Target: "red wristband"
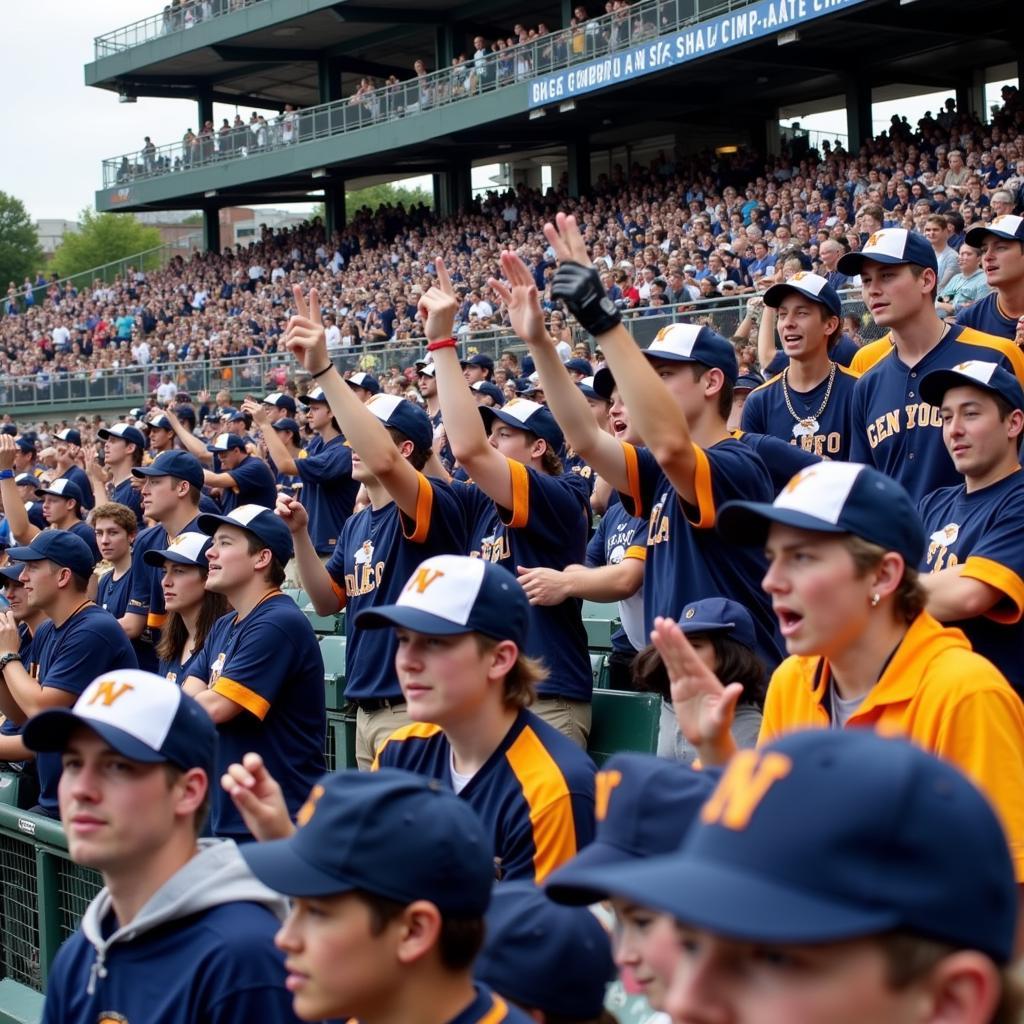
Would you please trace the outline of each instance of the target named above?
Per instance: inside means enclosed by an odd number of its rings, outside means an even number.
[[[444,348],[453,348],[457,347],[457,343],[454,337],[449,337],[428,343],[426,347],[428,351],[432,352]]]

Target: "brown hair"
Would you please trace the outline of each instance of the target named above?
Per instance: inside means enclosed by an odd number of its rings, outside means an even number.
[[[536,700],[536,688],[548,678],[549,673],[541,660],[533,658],[520,651],[515,663],[505,677],[503,683],[504,704],[510,708],[527,708]],[[483,656],[495,648],[500,641],[483,634],[474,633],[479,654]]]
[[[910,271],[915,279],[919,279],[926,270],[931,269],[917,264],[908,264]],[[937,288],[938,276],[936,273],[936,282],[931,290],[930,295],[931,300],[934,304],[937,296]]]
[[[98,519],[108,519],[125,530],[130,538],[138,532],[138,522],[135,512],[124,504],[116,502],[108,502],[94,507],[91,516],[91,521],[94,526]]]
[[[413,441],[414,447],[407,460],[417,471],[422,471],[432,455],[432,448],[420,448]],[[406,441],[412,441],[407,435],[393,427],[385,425],[385,428],[398,448]]]
[[[176,659],[181,652],[188,638],[188,632],[181,615],[175,611],[171,611],[160,632],[160,638],[155,647],[155,653],[161,661],[170,661]],[[198,651],[204,644],[215,622],[230,610],[225,595],[207,590],[204,594],[200,611],[196,624],[196,641],[194,649]],[[205,581],[208,571],[205,567],[196,565]],[[184,681],[178,680],[179,685]]]
[[[202,802],[193,814],[193,825],[194,835],[198,838],[202,832],[210,811],[212,798],[211,789],[211,782],[207,774],[207,789]],[[178,766],[170,763],[163,764],[168,789],[174,786],[185,773]]]
[[[266,579],[269,584],[275,587],[279,587],[284,583],[286,576],[284,565],[272,551],[272,560],[266,571]],[[255,555],[264,550],[270,550],[267,544],[259,539],[256,535],[246,530],[247,549],[250,555]]]
[[[723,383],[718,395],[718,412],[721,418],[727,420],[731,414],[734,394],[734,382],[729,380],[723,373]],[[695,381],[699,381],[711,368],[706,364],[698,362],[690,362],[683,364],[692,375]]]
[[[894,606],[897,613],[908,623],[913,622],[924,610],[927,598],[919,579],[917,568],[905,564],[902,578],[894,594]],[[844,545],[853,559],[857,576],[861,578],[877,567],[886,552],[885,548],[853,535],[845,535],[843,539]]]

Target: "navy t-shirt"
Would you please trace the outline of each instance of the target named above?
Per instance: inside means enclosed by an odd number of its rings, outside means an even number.
[[[584,562],[589,568],[619,564],[628,557],[646,561],[646,534],[647,524],[642,518],[631,516],[623,509],[618,494],[613,491],[605,512],[588,545]],[[612,649],[628,655],[644,647],[643,586],[636,593],[618,603],[621,626],[611,637]]]
[[[738,430],[731,431],[734,437],[757,453],[767,469],[772,482],[775,495],[779,493],[800,470],[821,461],[817,455],[769,435]]]
[[[316,551],[321,555],[333,553],[344,522],[351,516],[359,485],[352,478],[352,454],[343,437],[339,435],[326,443],[320,436],[315,437],[308,447],[306,456],[295,460],[301,485],[300,500],[308,515],[308,531]]]
[[[132,509],[136,516],[138,529],[142,529],[144,525],[144,517],[142,507],[141,491],[132,485],[132,478],[129,477],[114,487],[111,494],[111,500],[122,504]]]
[[[132,573],[130,569],[118,579],[114,580],[114,569],[106,573],[98,580],[96,604],[117,619],[121,619],[126,613],[132,585]],[[151,633],[147,628],[139,638],[130,641],[136,655],[140,669],[156,672],[157,668],[157,660]]]
[[[998,292],[992,292],[976,302],[960,310],[956,316],[956,323],[985,333],[1013,341],[1016,334],[1017,320],[1004,314],[999,307]]]
[[[257,457],[249,455],[233,469],[228,471],[235,482],[235,486],[224,488],[221,500],[221,512],[226,515],[240,505],[257,504],[273,510],[276,504],[277,490],[274,474],[267,464]]]

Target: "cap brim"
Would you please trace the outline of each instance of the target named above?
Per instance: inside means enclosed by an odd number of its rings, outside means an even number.
[[[965,236],[965,243],[972,247],[977,248],[984,244],[985,236],[990,235],[1001,238],[1014,241],[1024,242],[1024,239],[1019,238],[1017,235],[1011,232],[1007,232],[987,226],[972,228]]]
[[[967,386],[974,387],[992,394],[998,394],[999,392],[982,382],[951,369],[931,371],[921,382],[919,390],[922,398],[931,405],[939,407],[946,392],[954,387]]]
[[[226,516],[209,513],[204,513],[197,517],[196,524],[197,528],[203,533],[212,537],[219,526],[225,525],[245,530],[247,528]]]
[[[873,908],[839,902],[725,866],[673,854],[607,868],[602,874],[602,889],[606,895],[624,897],[640,905],[667,913],[682,923],[735,940],[787,944],[819,944],[886,932],[901,925],[901,916],[889,908]]]
[[[775,523],[815,532],[840,534],[849,532],[827,521],[793,509],[780,508],[768,503],[734,501],[725,503],[720,510],[716,526],[722,536],[731,543],[748,547],[762,545],[766,540],[771,524]]]
[[[0,576],[6,580],[15,582],[19,581],[22,570],[22,566],[20,565],[15,566],[9,565],[0,568]]]
[[[464,624],[456,623],[420,609],[395,604],[381,606],[363,611],[355,618],[355,625],[360,628],[382,628],[390,626],[403,628],[428,635],[451,636],[469,633],[474,630]]]
[[[174,476],[174,474],[170,473],[165,469],[153,467],[152,465],[147,467],[134,467],[131,471],[133,476],[141,477]]]
[[[682,632],[689,634],[719,632],[734,630],[737,624],[734,622],[710,622],[695,620],[691,620],[679,619],[678,624]]]
[[[640,858],[599,840],[595,840],[579,852],[574,858],[551,874],[544,885],[545,892],[554,902],[576,906],[590,905],[604,899],[609,894],[602,881],[609,868],[636,863]]]
[[[22,732],[22,738],[29,749],[38,752],[60,752],[65,749],[70,736],[77,727],[86,726],[107,742],[110,747],[129,759],[143,763],[166,763],[168,759],[132,735],[114,726],[76,715],[69,708],[58,708],[45,711],[28,720]]]
[[[166,562],[171,562],[177,564],[201,567],[206,564],[205,560],[201,563],[195,561],[180,553],[170,550],[148,550],[143,553],[143,560],[146,565],[159,568]]]
[[[292,897],[315,897],[339,894],[353,890],[357,886],[348,884],[310,864],[298,854],[292,838],[240,845],[239,850],[253,875],[266,886],[284,895]]]
[[[23,562],[47,560],[47,556],[41,554],[34,549],[28,546],[18,546],[8,548],[7,553],[10,560]]]

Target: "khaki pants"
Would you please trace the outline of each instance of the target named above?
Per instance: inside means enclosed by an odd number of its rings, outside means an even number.
[[[539,697],[529,709],[539,717],[562,733],[585,751],[591,726],[591,703],[573,700],[562,697]]]
[[[366,771],[370,769],[377,751],[390,734],[396,730],[412,722],[405,704],[394,707],[384,707],[378,710],[367,712],[360,708],[357,712],[356,725],[356,761],[359,770]]]

